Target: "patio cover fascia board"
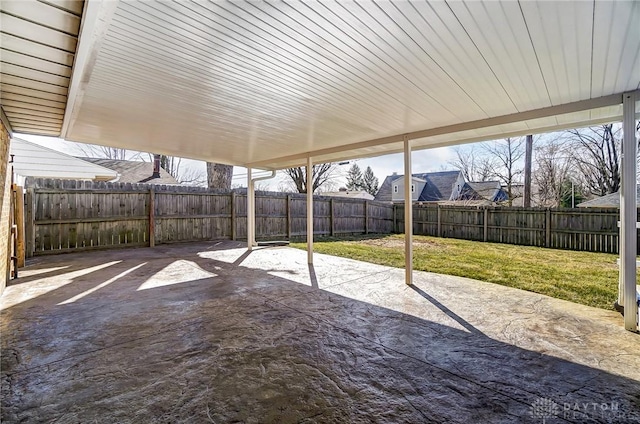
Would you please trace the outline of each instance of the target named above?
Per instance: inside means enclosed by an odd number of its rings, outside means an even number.
[[[560,124],[546,127],[508,132],[497,131],[489,135],[456,138],[452,141],[420,145],[419,140],[441,135],[451,134],[515,123],[536,119],[553,117],[571,113],[588,111],[600,108],[622,105],[624,93],[617,93],[611,95],[517,113],[429,129],[414,131],[335,147],[245,164],[248,167],[266,169],[282,169],[294,166],[301,166],[305,165],[307,158],[312,157],[315,163],[345,160],[357,158],[383,155],[403,152],[405,148],[401,145],[390,149],[383,149],[378,152],[366,154],[359,151],[369,148],[401,143],[406,139],[412,140],[412,150],[420,150],[488,140],[492,139],[525,135],[532,133],[536,134],[576,127],[573,123]],[[614,121],[622,121],[622,112],[613,118],[606,116],[580,122],[585,126]],[[330,155],[330,160],[324,160],[324,158]],[[634,93],[640,93],[640,90],[635,90]]]
[[[84,93],[90,77],[91,71],[95,64],[101,43],[107,31],[112,17],[118,7],[118,1],[102,0],[86,0],[83,11],[80,30],[78,36],[78,45],[75,54],[64,116],[62,124],[60,137],[66,139],[70,126],[77,117]]]

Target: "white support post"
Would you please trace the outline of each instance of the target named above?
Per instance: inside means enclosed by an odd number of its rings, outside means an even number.
[[[413,277],[413,249],[412,245],[413,233],[413,211],[412,192],[411,188],[412,184],[411,146],[409,138],[405,136],[404,143],[404,202],[405,244],[405,281],[407,285],[412,285]]]
[[[636,92],[623,94],[623,134],[622,167],[621,202],[620,210],[621,216],[621,249],[620,256],[621,260],[620,269],[623,284],[624,316],[625,329],[632,331],[638,331],[638,310],[636,292],[636,267],[637,245],[637,231],[636,227],[637,217],[637,201],[636,182],[637,160],[637,142],[635,134],[635,114]]]
[[[254,182],[252,178],[252,168],[247,168],[247,248],[250,252],[254,246],[255,238],[255,193]]]
[[[307,178],[307,241],[308,263],[313,265],[313,236],[314,232],[313,219],[313,162],[311,157],[308,157],[307,160],[306,172]]]

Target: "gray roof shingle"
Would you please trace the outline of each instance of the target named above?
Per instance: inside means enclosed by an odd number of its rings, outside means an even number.
[[[412,174],[413,177],[425,180],[426,184],[417,201],[435,201],[450,200],[454,185],[460,175],[460,171],[441,171],[443,172],[422,173]],[[404,175],[392,175],[386,177],[376,195],[375,200],[390,202],[392,201],[392,181],[402,177]]]
[[[498,202],[507,200],[507,195],[502,189],[500,181],[484,181],[482,182],[466,182],[461,195],[461,200],[486,200],[490,202]]]
[[[620,192],[616,192],[610,194],[587,201],[581,203],[577,205],[578,207],[593,208],[620,208]],[[637,193],[636,200],[640,199],[640,184],[637,188]]]
[[[118,182],[129,183],[164,184],[175,185],[179,184],[177,180],[161,167],[160,171],[160,178],[152,178],[154,162],[146,162],[123,160],[118,160],[99,158],[92,158],[80,157],[80,159],[96,164],[115,171],[120,175]]]

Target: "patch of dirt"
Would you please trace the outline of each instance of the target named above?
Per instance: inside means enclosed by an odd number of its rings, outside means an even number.
[[[404,248],[405,243],[403,239],[384,237],[386,238],[360,240],[355,243],[361,244],[389,248]],[[413,242],[414,247],[427,248],[436,248],[440,249],[442,246],[432,241],[424,240],[418,240],[414,239]]]

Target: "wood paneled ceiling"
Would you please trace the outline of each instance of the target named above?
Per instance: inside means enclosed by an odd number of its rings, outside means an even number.
[[[72,72],[72,67],[77,44],[84,1],[60,0],[23,0],[19,1],[2,1],[0,8],[0,103],[15,132],[56,136],[60,134],[67,100],[68,89]]]

